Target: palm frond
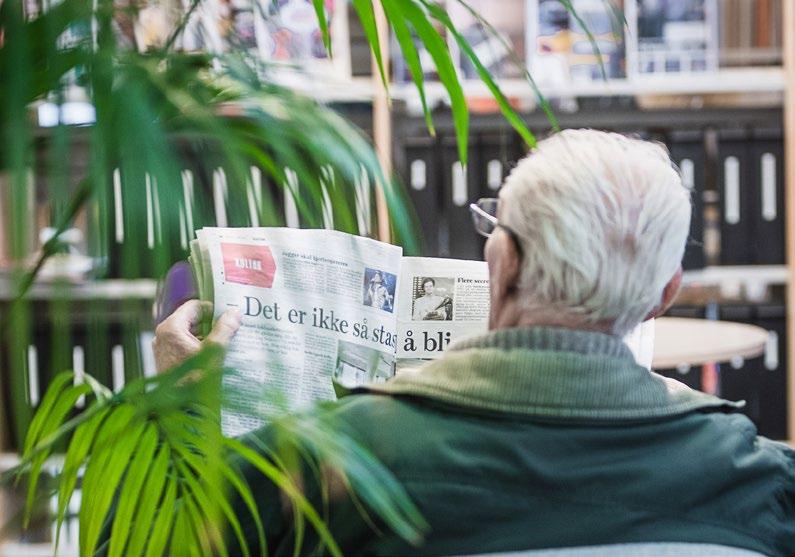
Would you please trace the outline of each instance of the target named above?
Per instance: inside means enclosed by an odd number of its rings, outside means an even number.
[[[63,373],[53,385],[34,420],[34,435],[29,439],[16,475],[28,474],[35,485],[43,462],[51,454],[52,438],[48,431],[57,428],[59,436],[74,432],[65,454],[65,463],[59,479],[58,530],[77,484],[78,470],[83,469],[82,491],[90,496],[80,498],[80,554],[93,555],[99,546],[107,544],[110,555],[158,555],[169,543],[181,548],[202,548],[225,555],[231,539],[248,555],[246,534],[229,499],[240,497],[254,521],[258,547],[265,548],[265,528],[251,489],[241,476],[236,464],[243,461],[284,492],[293,503],[297,524],[307,521],[331,555],[342,555],[319,510],[308,500],[280,456],[290,453],[277,447],[257,447],[220,435],[220,348],[209,346],[203,352],[162,376],[138,380],[112,395],[102,390],[83,413],[65,422],[60,416],[74,409],[75,395],[92,391],[71,386],[73,375]],[[424,526],[421,516],[391,474],[373,457],[322,414],[315,416],[295,416],[276,421],[272,426],[281,439],[289,439],[292,446],[342,476],[369,509],[409,542],[420,540]],[[301,544],[304,532],[297,530],[296,546]]]

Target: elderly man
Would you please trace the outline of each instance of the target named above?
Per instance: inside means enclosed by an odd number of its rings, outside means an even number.
[[[345,550],[354,553],[386,555],[443,555],[634,542],[700,542],[744,548],[771,555],[795,555],[795,451],[758,436],[752,423],[736,411],[739,405],[694,391],[637,365],[622,336],[643,321],[665,311],[677,293],[691,209],[689,197],[663,146],[592,130],[568,130],[545,140],[510,173],[497,199],[472,206],[478,231],[489,237],[484,250],[490,274],[491,301],[490,332],[452,346],[442,359],[338,401],[335,414],[357,440],[372,451],[401,481],[431,526],[423,546],[411,549],[393,534],[375,532],[350,505],[333,507],[329,522]],[[278,519],[277,544],[291,523]],[[186,329],[173,335],[193,341]]]

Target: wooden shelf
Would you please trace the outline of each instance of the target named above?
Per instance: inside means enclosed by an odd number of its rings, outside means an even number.
[[[540,90],[547,98],[655,95],[699,95],[729,93],[782,93],[785,87],[784,70],[780,67],[762,67],[758,68],[729,68],[714,72],[643,75],[628,79],[564,83],[539,83]],[[322,76],[292,71],[286,71],[275,79],[280,84],[323,103],[372,102],[379,86],[371,77],[355,78],[338,78],[334,76]],[[505,96],[535,101],[535,93],[527,81],[520,79],[497,80]],[[419,107],[419,96],[413,83],[393,83],[388,87],[391,99],[404,101],[411,107]],[[439,81],[425,81],[426,98],[430,106],[448,102],[448,94]],[[481,81],[467,80],[462,83],[465,96],[473,98],[491,97],[491,93]],[[39,118],[45,126],[57,121],[56,106],[52,103],[37,103],[36,108]],[[78,113],[67,117],[67,124],[70,118],[78,118],[80,124],[89,123],[91,107],[84,102],[75,101],[74,106]]]
[[[731,282],[736,283],[772,285],[788,284],[790,271],[786,265],[744,265],[742,266],[709,266],[702,269],[685,271],[683,275],[683,286],[694,285],[721,285]]]
[[[790,269],[795,269],[795,207],[795,127],[795,31],[795,2],[783,2],[783,55],[784,62],[783,75],[785,83],[784,108],[784,135],[785,193],[785,235],[786,259]],[[795,444],[795,281],[790,281],[787,286],[787,329],[786,352],[788,356],[787,394],[788,408],[788,436],[790,443]]]
[[[157,289],[157,282],[152,279],[138,279],[134,280],[113,279],[76,283],[35,283],[27,294],[25,299],[34,300],[67,299],[72,300],[120,300],[125,299],[154,300]],[[14,294],[8,278],[0,278],[0,301],[8,301],[12,299]]]
[[[546,98],[657,95],[702,95],[728,93],[782,93],[785,87],[784,70],[780,67],[764,67],[760,68],[730,68],[714,72],[682,74],[662,74],[638,76],[631,79],[616,79],[605,81],[562,83],[554,84],[539,82],[540,91]],[[506,97],[535,100],[535,93],[526,80],[502,80],[497,82]],[[393,98],[404,100],[412,108],[419,106],[419,97],[413,83],[393,84],[390,91]],[[440,102],[447,102],[448,96],[440,82],[426,82],[426,96],[431,107]],[[463,86],[466,97],[489,97],[490,93],[485,85],[478,81],[464,81]]]

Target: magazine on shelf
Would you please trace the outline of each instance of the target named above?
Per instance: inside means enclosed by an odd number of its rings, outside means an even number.
[[[480,61],[494,77],[508,79],[524,78],[525,26],[524,1],[520,0],[504,0],[500,3],[489,0],[471,0],[466,6],[458,2],[449,3],[448,13],[453,23],[470,45]],[[449,40],[450,49],[462,77],[469,80],[479,79],[476,69],[459,47],[455,40]],[[471,10],[480,15],[489,24],[484,26]]]
[[[264,61],[272,68],[278,67],[280,73],[309,74],[307,78],[320,75],[330,78],[345,79],[350,77],[347,4],[338,0],[324,0],[323,5],[334,57],[328,56],[314,3],[310,0],[206,0],[193,9],[189,0],[182,0],[182,15],[192,11],[178,42],[183,50],[219,53],[234,51],[246,51]],[[136,33],[154,34],[166,24],[160,21],[169,14],[163,7],[151,6],[142,11],[136,22]]]
[[[576,12],[577,18],[558,0],[528,0],[526,4],[526,56],[531,74],[542,84],[566,85],[575,82],[599,81],[603,78],[622,78],[626,76],[626,54],[623,20],[620,3],[604,0],[572,0],[571,5]],[[598,46],[598,54],[594,48],[594,41]]]
[[[255,0],[253,12],[253,26],[256,44],[261,59],[273,63],[283,64],[285,68],[294,68],[312,75],[345,79],[350,77],[349,35],[346,3],[339,0],[324,0],[323,4],[332,47],[333,58],[329,56],[323,41],[323,35],[312,0]]]
[[[387,380],[395,374],[396,364],[413,365],[417,359],[439,358],[449,344],[464,336],[486,332],[489,311],[488,276],[485,262],[430,258],[403,257],[401,247],[336,231],[281,228],[203,228],[191,245],[191,260],[201,300],[213,301],[215,318],[231,307],[242,313],[242,325],[228,349],[226,364],[238,372],[225,378],[228,393],[250,391],[253,386],[268,387],[282,394],[282,400],[262,401],[264,414],[305,407],[317,400],[335,399],[333,379],[345,389]],[[260,426],[262,422],[229,410],[221,416],[225,434],[238,435]]]
[[[678,2],[661,2],[657,0],[635,0],[626,3],[626,14],[629,25],[628,40],[628,57],[632,73],[647,74],[683,73],[713,71],[718,69],[718,8],[716,0],[689,0]]]

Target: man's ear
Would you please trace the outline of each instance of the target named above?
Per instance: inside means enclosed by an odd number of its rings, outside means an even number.
[[[666,285],[663,291],[660,304],[651,310],[643,321],[658,317],[666,312],[673,303],[680,289],[682,281],[683,270],[680,264],[676,272]]]
[[[500,271],[500,279],[499,277],[501,291],[507,294],[512,293],[518,286],[521,270],[521,258],[516,239],[510,234],[502,230],[503,236],[500,246],[504,251],[499,261]]]

